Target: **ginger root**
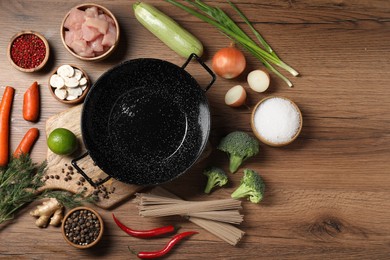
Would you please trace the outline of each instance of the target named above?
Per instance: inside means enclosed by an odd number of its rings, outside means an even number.
[[[31,215],[35,217],[40,217],[35,221],[36,226],[43,228],[47,227],[49,221],[50,219],[50,221],[49,225],[56,226],[60,225],[63,218],[63,206],[62,204],[58,202],[58,200],[54,198],[51,198],[47,201],[43,202],[43,204],[38,206],[35,210],[30,212],[30,216]]]

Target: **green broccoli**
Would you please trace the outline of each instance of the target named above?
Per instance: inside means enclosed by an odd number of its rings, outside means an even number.
[[[240,185],[231,195],[232,199],[237,199],[247,197],[253,203],[258,203],[262,200],[264,191],[265,191],[265,185],[262,179],[259,174],[255,171],[250,169],[245,169],[244,171],[244,175],[241,180]]]
[[[204,191],[206,193],[210,193],[211,190],[218,185],[218,186],[222,186],[226,184],[228,181],[228,177],[225,172],[221,169],[217,167],[212,167],[207,169],[202,173],[208,177],[208,181]]]
[[[239,131],[235,131],[222,138],[217,148],[218,149],[228,154],[230,161],[229,169],[231,173],[235,173],[239,167],[242,163],[242,162],[251,157],[256,155],[259,151],[259,142],[255,138],[244,132]]]

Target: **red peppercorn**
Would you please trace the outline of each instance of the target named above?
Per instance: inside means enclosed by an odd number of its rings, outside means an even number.
[[[37,36],[33,34],[22,34],[15,39],[12,43],[11,50],[11,58],[14,63],[18,66],[25,69],[32,69],[38,67],[42,63],[45,58],[46,54],[46,48],[45,44],[42,39]]]

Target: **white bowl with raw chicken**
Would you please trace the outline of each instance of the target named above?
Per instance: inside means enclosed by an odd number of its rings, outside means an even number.
[[[61,39],[66,49],[73,55],[81,60],[92,61],[97,61],[108,57],[114,50],[118,44],[120,31],[118,23],[114,15],[106,8],[100,5],[91,3],[86,3],[74,7],[67,13],[62,22],[61,27]]]

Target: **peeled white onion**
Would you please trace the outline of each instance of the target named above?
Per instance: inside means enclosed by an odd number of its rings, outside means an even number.
[[[251,89],[257,92],[263,92],[267,90],[270,84],[270,78],[269,74],[265,71],[261,70],[254,70],[248,74],[247,79],[248,84]]]
[[[229,106],[234,107],[238,107],[244,104],[247,96],[245,89],[240,85],[237,85],[229,89],[225,95],[225,103]]]

